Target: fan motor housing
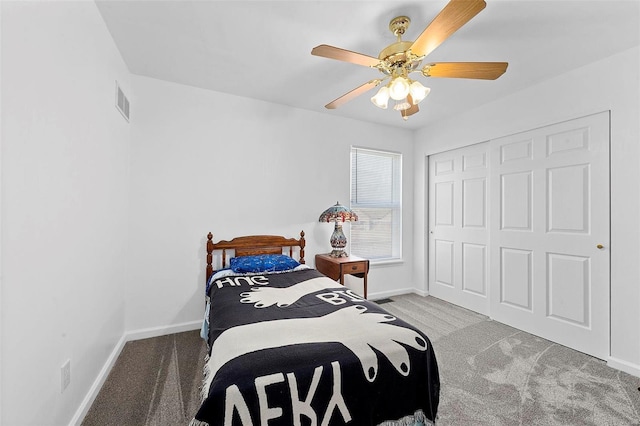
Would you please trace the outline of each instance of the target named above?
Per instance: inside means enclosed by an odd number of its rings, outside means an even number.
[[[420,65],[420,61],[414,61],[410,63],[407,63],[407,52],[413,44],[413,41],[399,41],[388,46],[380,52],[378,58],[386,63],[391,68],[400,66],[405,68],[408,72],[415,70]]]
[[[412,41],[399,41],[388,46],[381,51],[378,57],[379,59],[392,63],[404,61],[406,60],[406,53],[413,43]]]

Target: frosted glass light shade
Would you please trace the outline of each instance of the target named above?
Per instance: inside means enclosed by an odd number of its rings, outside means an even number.
[[[419,81],[414,81],[410,86],[410,92],[414,105],[417,105],[421,101],[429,94],[431,89],[422,85]]]
[[[407,109],[411,107],[410,103],[408,102],[406,98],[401,101],[398,101],[394,107],[392,108],[397,111],[402,111]]]
[[[409,83],[407,79],[403,77],[397,77],[389,84],[389,96],[393,99],[397,101],[404,99],[409,93],[410,87]]]
[[[378,107],[384,109],[386,109],[388,104],[389,94],[389,89],[385,86],[383,86],[378,92],[376,95],[371,98],[372,103]]]

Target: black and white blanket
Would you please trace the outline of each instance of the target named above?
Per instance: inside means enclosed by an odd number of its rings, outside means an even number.
[[[232,275],[213,280],[210,289],[209,342],[210,352],[206,363],[203,402],[193,424],[256,426],[261,425],[312,426],[341,425],[406,425],[434,423],[439,400],[439,379],[437,363],[429,339],[418,330],[313,269],[285,273],[258,275]]]

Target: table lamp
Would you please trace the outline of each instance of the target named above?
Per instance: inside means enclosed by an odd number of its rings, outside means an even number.
[[[335,222],[334,230],[330,238],[330,243],[332,248],[331,257],[347,257],[348,255],[345,251],[347,240],[342,228],[342,223],[346,221],[357,221],[358,217],[356,213],[337,202],[335,205],[328,208],[319,216],[319,222]]]

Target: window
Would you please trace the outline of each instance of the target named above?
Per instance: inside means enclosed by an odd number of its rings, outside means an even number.
[[[401,225],[402,209],[401,196],[402,156],[398,153],[380,151],[351,147],[351,194],[350,207],[358,216],[358,222],[351,222],[350,250],[352,254],[376,261],[401,259]]]

